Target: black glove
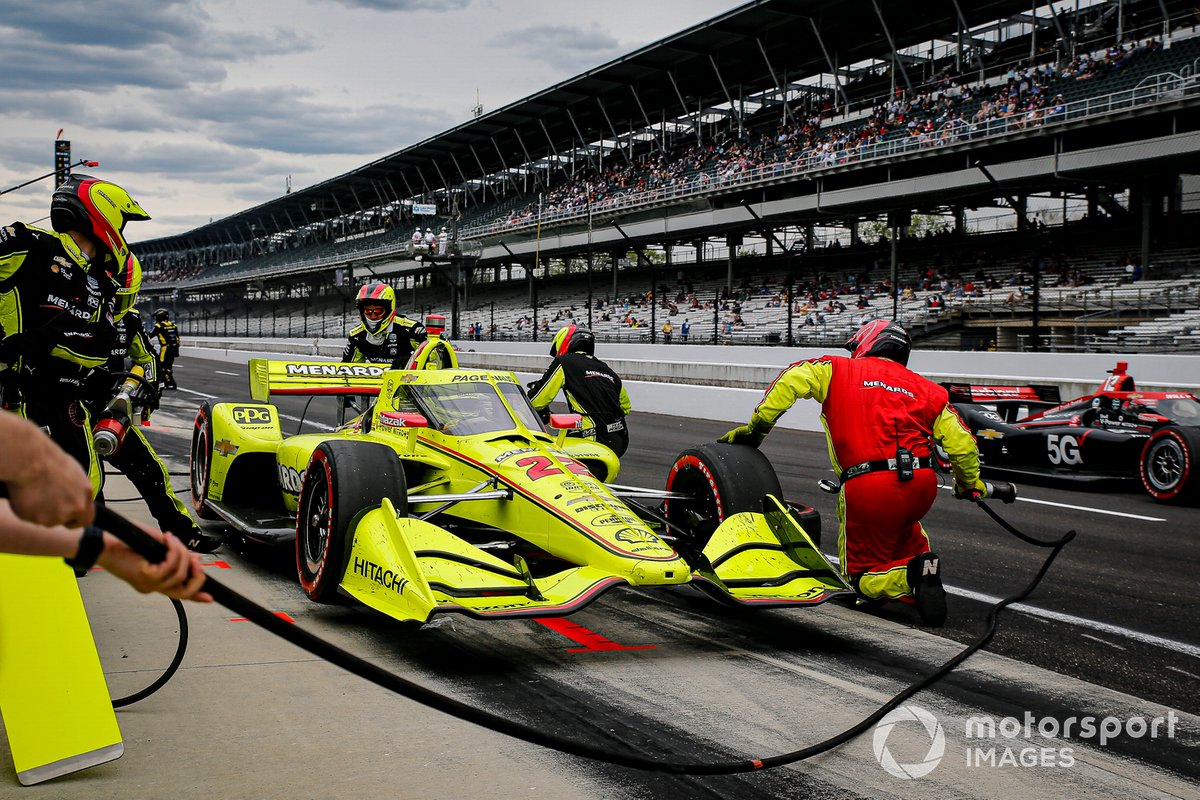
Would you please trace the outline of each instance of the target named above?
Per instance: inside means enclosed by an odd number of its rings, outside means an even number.
[[[48,355],[62,339],[61,333],[53,329],[42,329],[33,331],[16,333],[5,337],[0,343],[0,363],[11,365],[23,357]]]

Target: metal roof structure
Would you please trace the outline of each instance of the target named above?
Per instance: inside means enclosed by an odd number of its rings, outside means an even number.
[[[704,109],[733,104],[746,93],[761,92],[818,74],[840,72],[842,66],[880,57],[917,44],[1029,11],[1029,0],[980,0],[966,4],[953,0],[873,0],[848,3],[835,0],[756,0],[342,175],[283,196],[181,234],[136,243],[140,253],[165,252],[247,240],[430,194],[446,187],[471,187],[471,182],[599,141]]]

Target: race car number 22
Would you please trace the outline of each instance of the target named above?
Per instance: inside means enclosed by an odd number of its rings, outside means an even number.
[[[536,481],[548,476],[564,474],[563,470],[554,465],[553,461],[546,456],[536,455],[520,459],[515,462],[515,466],[527,468],[527,477],[532,481]],[[588,469],[580,463],[569,459],[563,459],[562,463],[573,473],[581,475],[590,475]]]

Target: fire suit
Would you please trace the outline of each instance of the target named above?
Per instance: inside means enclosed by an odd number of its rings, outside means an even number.
[[[364,324],[360,324],[351,330],[348,342],[342,354],[342,362],[387,363],[393,368],[405,368],[419,344],[427,339],[424,326],[413,320],[397,315],[389,326],[382,341],[377,345],[369,339],[369,332]]]
[[[0,363],[8,366],[0,375],[4,391],[4,406],[45,428],[54,440],[81,463],[88,472],[96,493],[102,485],[102,472],[93,448],[90,417],[83,401],[82,380],[87,371],[105,363],[115,334],[111,307],[118,288],[99,258],[89,261],[69,235],[17,223],[0,228],[0,326],[4,329],[0,346]]]
[[[142,433],[137,420],[131,419],[119,450],[105,459],[131,480],[161,529],[174,534],[195,550],[194,541],[201,537],[198,527],[173,489],[166,467]],[[94,388],[89,397],[91,414],[94,419],[105,412],[105,407],[113,397],[114,376],[125,371],[126,357],[143,370],[143,376],[152,388],[157,386],[157,360],[138,313],[128,313],[117,323],[116,334],[106,365],[88,377],[88,385]],[[157,390],[143,388],[142,393],[149,392],[147,409],[152,412],[157,406]]]
[[[619,457],[626,452],[629,442],[627,426],[625,418],[631,409],[630,401],[620,378],[607,364],[593,356],[580,352],[572,352],[555,357],[541,378],[530,385],[528,392],[533,406],[539,411],[547,409],[560,390],[564,391],[570,411],[583,415],[583,430],[567,432],[569,436],[593,439],[609,447]]]
[[[177,385],[173,375],[173,362],[179,356],[180,340],[178,329],[174,322],[168,319],[157,321],[150,334],[156,339],[159,345],[158,356],[165,388],[176,389]]]
[[[931,464],[931,440],[938,441],[949,456],[958,487],[983,492],[976,443],[950,403],[945,389],[887,358],[827,356],[794,363],[781,372],[766,392],[751,418],[750,429],[768,430],[797,399],[812,398],[820,402],[831,464],[843,481],[838,497],[839,555],[842,572],[865,598],[910,600],[915,588],[909,586],[907,575],[908,560],[930,550],[929,537],[919,522],[932,506],[937,490],[937,478]],[[903,480],[894,464],[901,446],[918,458],[911,480]]]

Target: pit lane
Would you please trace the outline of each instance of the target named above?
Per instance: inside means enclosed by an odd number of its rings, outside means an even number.
[[[335,624],[402,672],[416,671],[458,694],[551,731],[643,747],[671,756],[697,759],[769,754],[815,742],[841,729],[979,633],[986,607],[979,597],[1007,595],[1027,582],[1045,555],[1005,534],[980,512],[942,492],[926,522],[952,586],[950,623],[935,634],[910,630],[916,619],[903,608],[874,617],[828,604],[818,609],[745,613],[720,607],[688,589],[613,592],[569,619],[613,643],[654,648],[607,653],[570,653],[578,645],[537,622],[483,622],[448,616],[418,632],[369,612],[314,606],[296,585],[291,555],[253,546],[227,547],[221,556],[252,582],[250,594],[269,598],[303,624]],[[1133,489],[1084,492],[1045,486],[1020,486],[1023,496],[1056,505],[1018,503],[1000,510],[1018,528],[1050,539],[1073,527],[1079,533],[1022,613],[1007,613],[989,650],[1008,658],[977,655],[965,668],[913,701],[952,717],[963,707],[1004,715],[1070,715],[1091,702],[1095,714],[1154,703],[1193,714],[1200,712],[1200,622],[1196,615],[1196,509],[1157,505]],[[613,796],[826,797],[906,795],[905,785],[883,772],[873,760],[869,735],[799,768],[725,778],[666,778],[569,759],[555,761]],[[148,436],[176,471],[185,471],[190,421],[198,402],[209,395],[231,400],[247,397],[245,366],[185,358],[175,367],[182,391],[168,394]],[[1164,777],[1167,795],[1176,796],[1170,776],[1200,777],[1194,728],[1190,739],[1113,745],[1089,760],[1089,777],[1110,796],[1141,796],[1141,792],[1111,782],[1132,780],[1137,787],[1156,785],[1123,762],[1127,758]],[[634,413],[630,420],[632,448],[623,460],[621,482],[660,487],[675,453],[689,444],[711,440],[728,428],[725,424]],[[779,429],[763,445],[789,496],[814,504],[826,519],[825,551],[835,552],[833,498],[815,490],[816,479],[830,475],[822,436]],[[942,767],[946,790],[969,797],[984,790],[969,770]],[[317,398],[305,416],[319,430],[334,423],[334,400]],[[305,398],[280,398],[281,412],[294,419],[304,414]],[[826,714],[831,696],[837,700],[838,715]]]

